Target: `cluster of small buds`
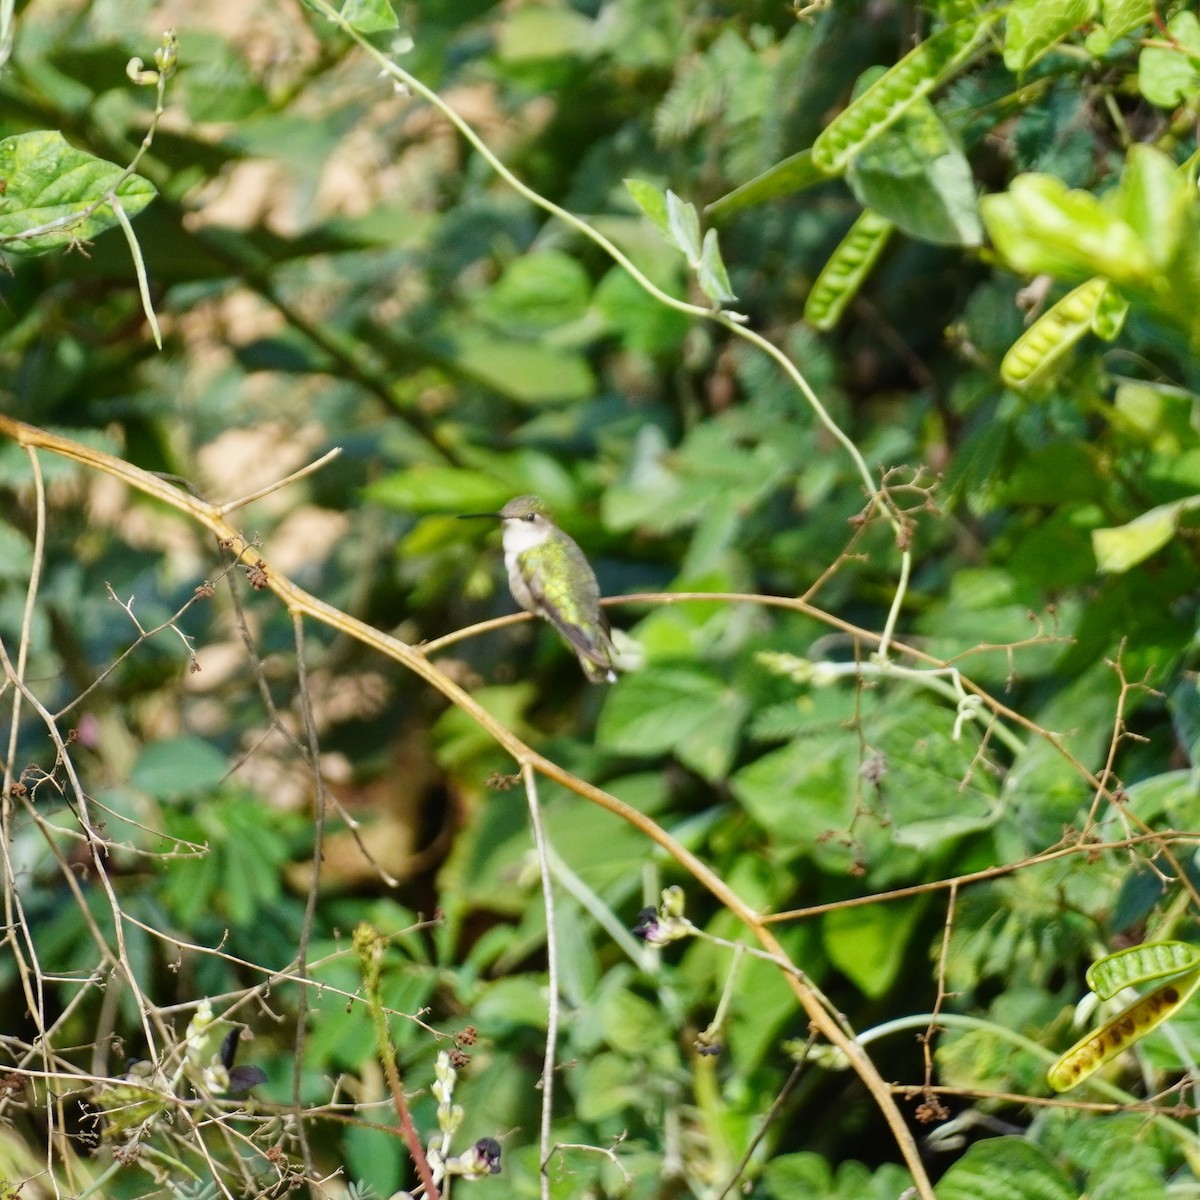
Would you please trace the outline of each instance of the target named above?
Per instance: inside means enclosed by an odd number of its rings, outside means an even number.
[[[756,660],[774,673],[789,677],[793,682],[818,687],[828,686],[844,676],[844,667],[837,664],[826,662],[816,662],[787,653],[764,651],[755,655]]]
[[[163,34],[159,48],[155,51],[154,59],[157,70],[145,69],[142,59],[138,57],[131,59],[127,65],[126,72],[131,81],[138,85],[154,85],[169,80],[174,73],[178,64],[179,40],[173,29]]]
[[[463,1107],[453,1103],[453,1093],[457,1075],[451,1054],[443,1051],[438,1054],[435,1066],[435,1079],[431,1090],[438,1103],[437,1120],[441,1136],[428,1146],[427,1156],[435,1181],[439,1183],[445,1176],[455,1176],[468,1180],[476,1180],[500,1173],[501,1145],[493,1138],[482,1138],[460,1155],[453,1156],[448,1154],[451,1138],[461,1125],[464,1115]]]
[[[679,886],[664,888],[660,908],[647,907],[640,911],[632,929],[633,933],[652,945],[662,945],[691,936],[696,932],[695,926],[684,915],[684,892]]]
[[[212,1052],[212,1026],[214,1018],[210,1001],[205,999],[197,1007],[186,1029],[184,1068],[193,1080],[198,1080],[207,1091],[215,1095],[221,1095],[231,1090],[228,1070],[219,1053]]]
[[[448,1136],[453,1134],[460,1126],[464,1113],[460,1105],[453,1104],[452,1099],[457,1073],[447,1052],[443,1051],[438,1054],[435,1067],[435,1081],[432,1087],[433,1095],[438,1102],[437,1113],[438,1126],[442,1133]]]

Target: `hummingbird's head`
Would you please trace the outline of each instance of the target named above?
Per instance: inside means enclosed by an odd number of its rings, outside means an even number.
[[[498,514],[501,520],[506,522],[522,523],[532,530],[545,529],[552,524],[546,507],[539,497],[532,495],[522,495],[514,498],[505,504]]]

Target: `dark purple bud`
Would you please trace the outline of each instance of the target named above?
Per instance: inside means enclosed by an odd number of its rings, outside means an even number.
[[[487,1168],[489,1174],[501,1174],[501,1157],[502,1149],[500,1144],[495,1138],[485,1137],[479,1139],[474,1145],[475,1152],[479,1159]]]
[[[652,906],[644,907],[638,914],[631,931],[634,935],[640,937],[649,942],[653,943],[657,941],[660,930],[660,924],[657,909]]]

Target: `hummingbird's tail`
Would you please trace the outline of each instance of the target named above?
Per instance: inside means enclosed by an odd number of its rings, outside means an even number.
[[[614,683],[618,680],[616,673],[610,665],[600,665],[579,653],[578,658],[585,675],[589,682],[594,684],[607,683]]]

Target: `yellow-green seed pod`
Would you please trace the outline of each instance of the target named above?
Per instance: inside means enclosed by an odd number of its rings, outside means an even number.
[[[818,330],[827,331],[835,327],[847,305],[859,289],[885,247],[894,228],[891,221],[870,209],[865,209],[851,227],[825,264],[814,283],[807,298],[804,313],[805,319]]]

